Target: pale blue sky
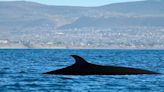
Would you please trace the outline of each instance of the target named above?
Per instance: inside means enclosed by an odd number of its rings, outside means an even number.
[[[97,6],[113,3],[125,2],[140,1],[144,1],[142,0],[18,0],[21,1],[29,1],[38,2],[43,4],[56,5],[62,5],[77,6]],[[16,1],[14,0],[0,0],[1,1]]]

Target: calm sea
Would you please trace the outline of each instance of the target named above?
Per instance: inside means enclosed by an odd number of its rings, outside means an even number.
[[[74,63],[74,62],[70,55],[74,54],[79,55],[85,58],[88,62],[96,64],[105,65],[109,65],[128,66],[130,67],[146,69],[162,73],[164,73],[164,50],[110,50],[104,49],[96,50],[86,49],[82,50],[50,49],[1,49],[0,52],[0,92],[32,92],[61,92],[69,92],[73,91],[76,92],[102,92],[106,91],[111,92],[139,92],[143,91],[144,92],[164,92],[164,75],[133,75],[111,76],[107,75],[75,76],[53,75],[43,75],[42,73],[53,70],[65,67],[70,65]]]

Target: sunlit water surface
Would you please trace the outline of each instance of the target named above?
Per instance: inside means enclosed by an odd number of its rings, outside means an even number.
[[[31,91],[46,92],[55,92],[53,91],[62,92],[68,92],[72,91],[79,92],[101,92],[105,91],[118,92],[138,92],[142,91],[147,92],[164,92],[164,74],[158,75],[119,75],[114,76],[108,75],[100,75],[80,76],[76,76],[54,75],[47,75],[41,74],[48,71],[62,68],[70,65],[74,63],[74,62],[70,55],[74,54],[79,55],[85,58],[88,62],[101,65],[109,65],[126,66],[130,67],[146,69],[162,73],[164,73],[164,50],[106,50],[108,49],[94,50],[86,49],[82,50],[50,49],[8,49],[10,50],[5,49],[1,49],[0,52],[0,92],[5,92],[20,91],[27,92]]]

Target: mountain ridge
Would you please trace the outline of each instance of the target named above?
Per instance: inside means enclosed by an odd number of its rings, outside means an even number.
[[[164,40],[162,35],[164,26],[164,1],[144,1],[130,2],[110,4],[105,5],[96,7],[89,7],[67,6],[61,6],[45,5],[37,3],[30,2],[24,1],[14,1],[10,2],[4,1],[6,2],[0,2],[0,39],[6,39],[10,42],[15,42],[34,45],[35,44],[51,43],[52,44],[62,44],[62,46],[70,46],[79,45],[92,47],[93,45],[102,47],[114,45],[116,44],[120,46],[136,46],[136,43],[138,47],[146,46],[156,46],[156,44],[161,47],[164,43],[161,41]],[[141,38],[140,35],[144,35]],[[151,36],[146,36],[149,34]]]

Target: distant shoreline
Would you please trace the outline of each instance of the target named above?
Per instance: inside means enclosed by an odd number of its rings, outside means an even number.
[[[73,49],[71,50],[82,49],[82,50],[85,49],[83,50],[87,49],[91,49],[95,50],[93,49],[97,50],[95,49],[100,50],[104,50],[102,49],[106,50],[104,49],[115,50],[164,50],[164,48],[102,48],[104,47],[100,48],[101,47],[95,48],[96,47],[92,48],[79,48],[81,47],[77,48],[78,47],[74,48],[73,47],[71,48],[65,48],[61,47],[49,48],[20,48],[14,47],[16,48],[9,47],[11,48],[0,48],[0,50],[5,49]]]
[[[22,44],[15,44],[12,43],[8,44],[0,44],[0,49],[113,49],[128,50],[164,50],[164,47],[160,46],[151,46],[153,47],[147,46],[148,47],[144,46],[146,47],[142,46],[143,47],[137,46],[134,47],[130,46],[126,46],[122,45],[120,46],[116,45],[102,46],[96,46],[92,45],[88,46],[87,45],[79,46],[81,45],[77,46],[79,45],[72,46],[58,45],[53,45],[41,44],[37,44],[29,46]]]

